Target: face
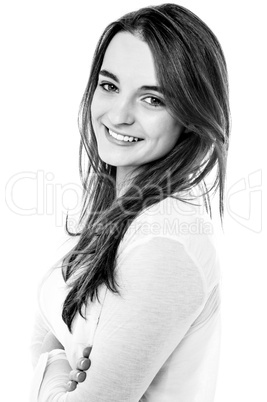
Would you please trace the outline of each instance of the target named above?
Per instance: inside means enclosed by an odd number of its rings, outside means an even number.
[[[134,168],[148,162],[153,161],[167,154],[174,146],[178,139],[183,127],[170,113],[165,104],[164,98],[157,81],[155,67],[152,54],[148,45],[132,34],[124,32],[120,32],[113,37],[106,51],[99,75],[98,84],[95,91],[91,107],[93,128],[96,136],[100,158],[109,165],[117,166],[117,170],[124,171],[128,173]]]

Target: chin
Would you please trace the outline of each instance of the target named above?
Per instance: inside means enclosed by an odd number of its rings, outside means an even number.
[[[111,155],[108,155],[108,156],[105,154],[103,155],[99,153],[99,156],[102,161],[107,164],[112,166],[117,167],[121,165],[121,164],[118,159],[118,158],[111,157]]]

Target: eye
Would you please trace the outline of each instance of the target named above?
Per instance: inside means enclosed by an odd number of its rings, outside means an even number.
[[[118,92],[118,89],[114,84],[110,83],[102,83],[98,85],[103,88],[104,91],[111,92]]]
[[[165,106],[165,105],[162,100],[159,99],[155,97],[153,97],[149,96],[151,97],[147,97],[143,100],[145,100],[145,102],[154,107],[160,107]]]

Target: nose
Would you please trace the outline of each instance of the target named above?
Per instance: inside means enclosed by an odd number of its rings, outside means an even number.
[[[108,117],[110,121],[113,126],[125,124],[130,125],[134,123],[135,119],[134,112],[134,108],[132,102],[124,97],[120,96],[115,100],[111,103],[110,108],[108,112]]]

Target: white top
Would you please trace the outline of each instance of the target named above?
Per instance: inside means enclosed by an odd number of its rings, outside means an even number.
[[[121,294],[115,294],[102,285],[100,291],[100,301],[90,302],[85,310],[86,320],[77,314],[73,323],[73,333],[69,332],[61,317],[63,303],[68,291],[60,269],[53,269],[43,282],[39,294],[39,311],[32,347],[34,361],[38,362],[35,369],[32,391],[31,402],[175,402],[213,402],[214,398],[218,364],[220,339],[220,272],[217,252],[214,245],[213,226],[203,207],[192,206],[169,197],[144,210],[131,224],[119,246],[116,272]],[[93,347],[90,357],[91,363],[86,380],[78,385],[75,391],[66,392],[69,370],[67,360],[74,370],[84,348],[91,343]],[[64,347],[66,351],[56,351],[40,355],[39,351],[45,335],[50,329]]]

